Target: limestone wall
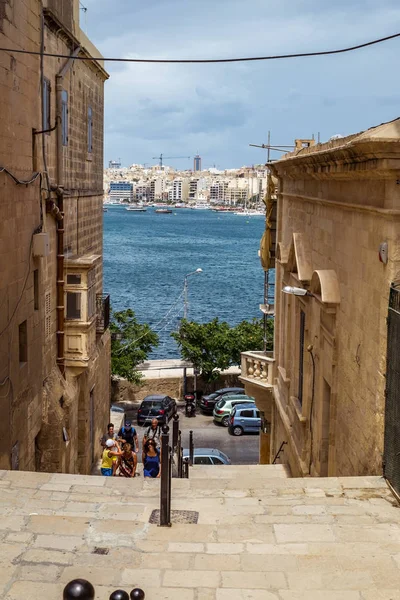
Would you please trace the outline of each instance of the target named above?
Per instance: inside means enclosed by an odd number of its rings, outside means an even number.
[[[304,278],[305,267],[310,267],[310,273],[320,270],[332,270],[339,281],[340,303],[334,304],[324,303],[320,295],[298,297],[277,293],[276,307],[277,415],[281,415],[275,431],[274,448],[284,439],[291,446],[284,451],[290,457],[292,472],[316,475],[358,475],[382,473],[384,428],[386,352],[386,322],[390,285],[400,274],[399,229],[400,221],[398,213],[400,198],[393,195],[392,182],[400,174],[400,155],[372,141],[368,147],[369,157],[389,152],[392,159],[391,165],[383,160],[367,160],[366,156],[354,150],[351,160],[335,163],[334,157],[314,157],[307,170],[300,164],[285,170],[285,161],[276,163],[276,170],[281,176],[279,202],[279,225],[280,259],[277,270],[276,288],[278,293],[285,285],[309,287],[311,275]],[[299,348],[300,310],[305,314],[303,399],[299,402]],[[387,240],[389,247],[389,260],[387,265],[379,261],[379,244]],[[293,236],[296,232],[303,235],[304,244],[293,252]],[[336,165],[331,174],[319,167],[319,160]],[[355,165],[353,171],[348,166],[352,159]]]

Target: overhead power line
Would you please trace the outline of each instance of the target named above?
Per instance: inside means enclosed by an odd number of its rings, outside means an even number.
[[[400,32],[389,36],[384,37],[349,47],[333,50],[297,53],[256,57],[209,59],[151,59],[129,58],[112,58],[106,57],[76,56],[74,60],[93,61],[119,62],[132,63],[151,63],[172,64],[227,63],[260,61],[298,58],[331,55],[350,52],[385,42],[400,37]],[[0,47],[0,51],[9,52],[15,54],[41,55],[47,57],[62,58],[69,59],[71,55],[32,51]]]

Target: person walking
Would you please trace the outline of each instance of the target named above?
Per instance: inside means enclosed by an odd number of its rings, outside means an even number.
[[[114,424],[110,422],[107,426],[107,432],[101,437],[100,442],[104,449],[106,445],[107,440],[112,439],[110,440],[115,440],[117,439],[117,435],[114,430]]]
[[[119,450],[115,445],[115,441],[111,439],[108,439],[105,444],[105,447],[103,451],[101,465],[101,472],[103,476],[114,476],[115,474],[118,456],[122,455]]]
[[[157,447],[155,441],[150,439],[145,443],[142,455],[143,469],[143,476],[147,478],[159,478],[161,474],[161,455],[160,451]]]
[[[120,428],[118,432],[118,440],[123,444],[127,443],[134,447],[137,454],[139,450],[138,438],[136,430],[132,425],[131,421],[125,421],[125,425]]]
[[[117,467],[119,476],[127,478],[135,477],[136,473],[137,463],[137,456],[135,452],[133,452],[131,444],[125,443],[122,448],[122,452],[118,459]]]
[[[157,448],[160,449],[161,447],[161,427],[158,422],[157,418],[153,418],[151,422],[151,426],[149,426],[145,432],[143,439],[143,449],[148,440],[153,440],[155,443]]]

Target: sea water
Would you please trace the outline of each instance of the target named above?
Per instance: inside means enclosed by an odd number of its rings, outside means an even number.
[[[110,206],[104,216],[104,292],[110,294],[113,311],[133,308],[139,321],[148,323],[159,334],[160,344],[149,358],[156,359],[179,358],[179,351],[170,333],[177,330],[184,311],[184,301],[183,292],[185,275],[201,267],[204,272],[188,277],[188,320],[207,322],[217,317],[233,325],[262,315],[258,307],[263,301],[263,287],[264,275],[258,255],[259,244],[265,227],[265,219],[261,216],[247,217],[226,213],[221,214],[208,210],[174,209],[172,214],[157,214],[151,207],[145,212],[129,212],[122,206]]]

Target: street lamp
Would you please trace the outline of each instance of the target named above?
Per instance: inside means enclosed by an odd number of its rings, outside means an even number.
[[[288,294],[298,296],[313,296],[313,294],[307,290],[303,288],[296,287],[290,286],[285,286],[282,290],[282,292]]]
[[[203,272],[202,268],[197,268],[196,270],[185,275],[184,280],[184,319],[187,320],[188,314],[188,278],[193,275],[199,274]],[[183,393],[185,397],[187,390],[187,370],[185,366],[183,369]]]

